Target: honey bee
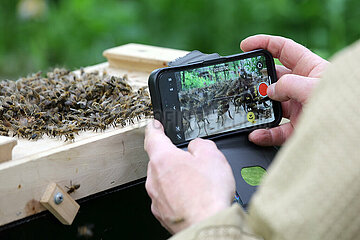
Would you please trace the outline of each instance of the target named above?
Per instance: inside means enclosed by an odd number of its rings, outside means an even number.
[[[70,141],[74,141],[76,135],[81,131],[94,130],[92,131],[104,130],[111,126],[115,127],[119,125],[124,126],[142,118],[152,115],[152,108],[149,94],[145,87],[140,88],[135,92],[129,83],[127,74],[121,77],[111,76],[105,71],[101,73],[97,71],[87,72],[81,68],[79,76],[65,69],[56,68],[46,74],[46,77],[40,72],[21,78],[16,81],[0,81],[0,134],[17,136],[31,140],[36,140],[45,135]]]
[[[64,186],[68,189],[67,193],[70,194],[74,192],[78,189],[80,188],[80,184],[74,184],[73,185],[72,180],[70,180],[70,187],[68,186]]]

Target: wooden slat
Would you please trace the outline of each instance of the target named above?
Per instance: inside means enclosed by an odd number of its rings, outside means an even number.
[[[49,182],[53,181],[63,188],[70,185],[70,181],[82,186],[71,195],[75,200],[101,191],[133,181],[146,176],[146,170],[148,159],[146,154],[143,149],[144,126],[147,124],[148,120],[144,120],[137,125],[115,130],[46,151],[15,161],[11,161],[0,164],[0,225],[40,212],[44,210],[39,201]]]
[[[17,143],[16,139],[8,137],[2,136],[0,136],[0,163],[3,162],[8,161],[12,159],[12,151],[14,147]]]
[[[150,72],[158,68],[166,67],[168,62],[173,60],[176,58],[181,57],[187,54],[187,51],[151,46],[139,44],[130,43],[125,45],[110,49],[106,50],[103,54],[107,59],[111,67],[116,68],[126,69],[140,71]]]

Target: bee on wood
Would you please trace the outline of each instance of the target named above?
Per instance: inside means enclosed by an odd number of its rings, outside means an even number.
[[[0,135],[3,136],[9,136],[9,129],[5,126],[0,124]]]
[[[38,131],[34,132],[29,138],[29,140],[35,140],[39,139],[42,135],[43,134]]]
[[[73,141],[75,138],[74,134],[71,132],[72,133],[68,133],[64,134],[65,138],[65,142],[69,141]]]
[[[111,126],[133,124],[134,120],[152,115],[152,108],[149,94],[145,86],[134,91],[129,83],[126,74],[122,77],[109,76],[106,72],[100,73],[98,71],[86,73],[84,69],[80,69],[80,76],[65,69],[56,68],[44,76],[39,72],[15,81],[0,81],[0,120],[1,126],[0,135],[11,135],[35,141],[44,135],[72,142],[80,131],[93,130],[104,130]]]
[[[70,194],[74,192],[78,189],[80,188],[80,184],[74,184],[73,185],[72,180],[70,180],[70,187],[66,186],[64,186],[68,189],[67,193]]]

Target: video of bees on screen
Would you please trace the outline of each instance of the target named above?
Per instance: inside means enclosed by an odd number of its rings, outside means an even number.
[[[182,123],[186,141],[198,137],[208,136],[272,122],[275,120],[273,110],[272,102],[267,96],[267,87],[271,84],[266,65],[266,60],[264,56],[259,56],[251,58],[245,59],[199,68],[182,71],[176,73],[176,79],[180,82],[178,90],[178,94],[182,116]]]

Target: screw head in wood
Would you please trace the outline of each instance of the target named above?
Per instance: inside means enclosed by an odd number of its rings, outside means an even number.
[[[62,193],[59,192],[54,195],[54,201],[56,205],[57,203],[57,205],[63,202],[64,198]]]

